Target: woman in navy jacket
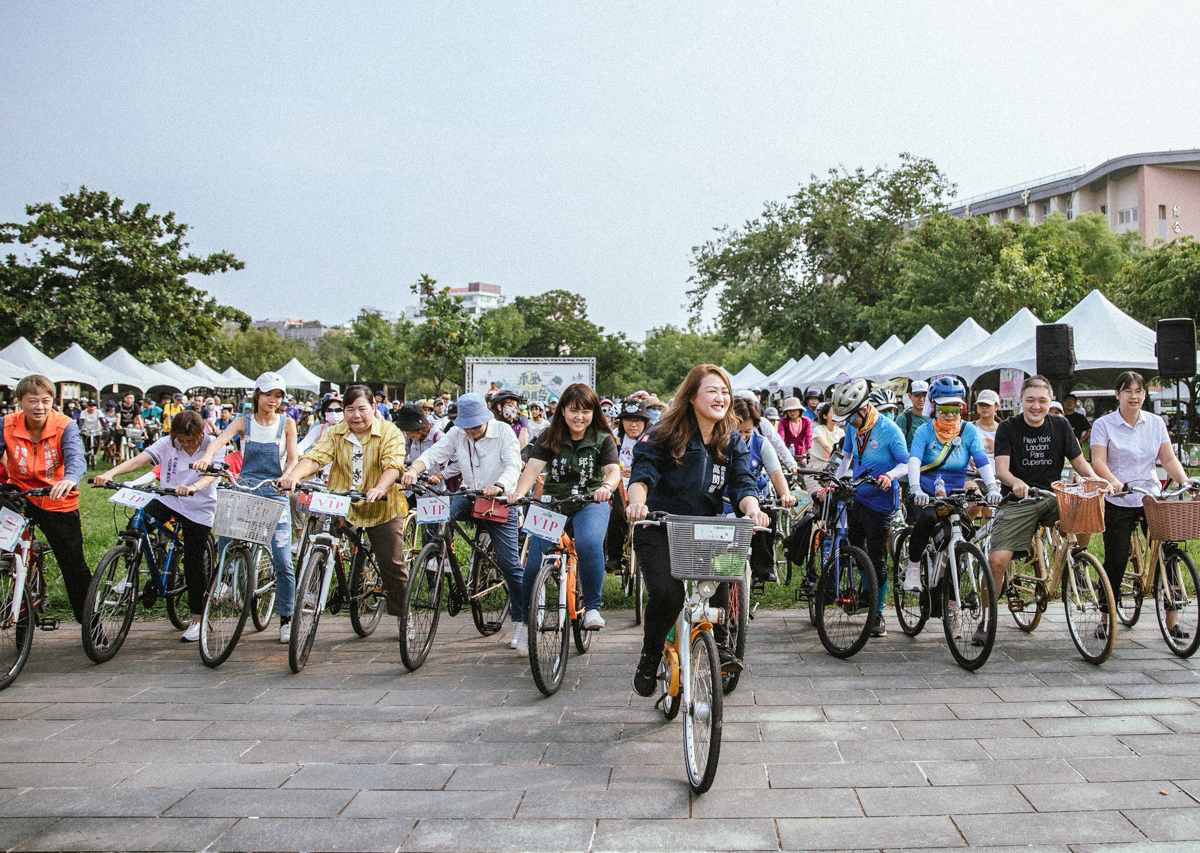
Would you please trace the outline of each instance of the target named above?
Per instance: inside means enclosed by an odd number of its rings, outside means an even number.
[[[714,364],[701,364],[692,369],[676,392],[672,404],[660,423],[635,446],[626,515],[631,522],[642,520],[651,512],[698,516],[721,516],[727,492],[730,504],[763,527],[770,521],[759,507],[755,482],[750,470],[748,450],[737,429],[738,423],[732,409],[732,391],[726,374]],[[684,583],[671,577],[666,529],[652,526],[635,528],[634,545],[649,597],[645,613],[643,651],[632,683],[637,694],[646,697],[653,695],[664,642],[684,603]],[[720,645],[723,668],[734,669],[741,665],[726,646],[724,631],[714,626],[714,636]],[[724,584],[712,600],[716,606],[723,606],[727,588]]]

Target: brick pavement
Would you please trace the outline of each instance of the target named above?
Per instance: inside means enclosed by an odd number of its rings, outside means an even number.
[[[1054,611],[1030,637],[1003,623],[992,661],[974,675],[956,667],[932,630],[913,641],[896,631],[847,662],[828,657],[802,612],[761,613],[751,626],[748,672],[727,703],[720,769],[712,791],[694,798],[686,787],[679,722],[668,723],[628,686],[641,636],[628,613],[614,613],[587,656],[572,655],[564,688],[553,698],[540,696],[524,663],[498,638],[479,638],[466,614],[442,620],[437,643],[422,671],[409,675],[401,667],[389,619],[371,639],[357,639],[344,618],[325,618],[307,670],[292,676],[275,632],[246,636],[228,664],[209,671],[165,622],[137,624],[117,659],[98,667],[85,660],[75,630],[36,634],[31,660],[18,682],[0,695],[0,850],[306,850],[497,851],[1009,849],[1172,853],[1200,849],[1200,661],[1180,661],[1165,651],[1150,611],[1132,632],[1122,629],[1113,659],[1098,669],[1079,659]]]

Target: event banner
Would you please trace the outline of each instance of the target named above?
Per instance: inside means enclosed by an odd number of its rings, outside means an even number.
[[[547,402],[560,397],[564,389],[573,383],[583,383],[595,387],[595,358],[507,358],[467,358],[465,367],[467,391],[486,394],[501,389],[515,390],[530,401]]]
[[[1025,378],[1025,373],[1019,369],[1009,368],[1002,368],[1000,372],[999,393],[1001,400],[1001,408],[1009,410],[1018,408],[1021,388]]]

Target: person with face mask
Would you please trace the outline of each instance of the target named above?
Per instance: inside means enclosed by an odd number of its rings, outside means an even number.
[[[521,398],[519,394],[509,389],[501,389],[493,394],[489,402],[490,407],[495,418],[505,424],[509,425],[518,439],[520,449],[524,449],[530,440],[530,434],[526,420],[520,413],[520,406]]]
[[[868,399],[870,403],[874,406],[880,415],[890,420],[895,420],[897,410],[899,406],[897,398],[895,394],[892,390],[885,388],[877,388],[870,392]]]

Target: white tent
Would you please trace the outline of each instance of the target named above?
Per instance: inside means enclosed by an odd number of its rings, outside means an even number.
[[[224,384],[220,387],[246,390],[250,390],[254,388],[255,382],[238,371],[232,366],[231,366],[221,374]]]
[[[787,372],[791,370],[797,363],[797,359],[789,357],[787,361],[772,373],[768,375],[767,380],[768,386],[773,382],[778,382],[781,377],[785,376]]]
[[[867,363],[875,357],[876,350],[867,342],[863,342],[851,352],[850,356],[845,359],[833,369],[827,368],[821,371],[821,377],[813,377],[817,384],[827,384],[836,382],[838,375],[845,374],[853,378],[857,378],[859,366]]]
[[[194,365],[185,371],[194,376],[199,381],[201,386],[214,389],[227,387],[224,384],[224,377],[218,372],[211,368],[202,361],[198,359]]]
[[[166,387],[183,392],[190,386],[182,384],[173,377],[164,374],[146,365],[134,357],[124,347],[120,347],[100,362],[106,367],[130,379],[130,383],[141,389],[144,393],[153,387]]]
[[[142,393],[146,389],[131,377],[109,367],[93,356],[77,343],[73,343],[70,347],[55,357],[54,361],[91,378],[88,384],[98,392],[116,385],[134,386]]]
[[[55,383],[73,383],[93,387],[91,378],[65,365],[60,364],[41,352],[24,337],[20,337],[0,352],[0,357],[14,366],[20,371],[18,379],[31,374],[42,374]]]
[[[761,390],[766,388],[768,383],[767,376],[752,364],[748,364],[733,377],[732,376],[731,383],[735,389],[740,389]]]
[[[984,341],[972,349],[927,362],[925,366],[929,375],[950,374],[962,377],[972,387],[978,378],[1001,365],[997,360],[997,356],[1020,342],[1033,339],[1035,327],[1041,322],[1027,307],[1022,307],[1018,312]]]
[[[320,384],[323,380],[306,368],[294,357],[285,365],[277,371],[284,378],[288,388],[310,391],[314,393],[319,392]]]
[[[786,391],[792,388],[801,388],[801,397],[804,391],[802,384],[806,376],[810,375],[830,359],[829,354],[822,352],[807,364],[801,359],[793,369],[783,379],[779,380],[780,386]]]
[[[194,387],[204,387],[197,378],[169,359],[151,365],[152,369],[167,376],[172,378],[173,382],[185,392]]]
[[[870,374],[864,373],[863,378],[879,381],[885,381],[896,378],[908,376],[910,364],[919,362],[925,354],[943,340],[929,325],[925,326],[899,350],[892,357],[872,362]]]
[[[0,359],[0,384],[15,387],[19,382],[28,373],[20,367],[4,359]]]
[[[812,370],[803,376],[804,385],[827,385],[834,382],[835,378],[841,371],[842,366],[852,357],[853,353],[843,345],[838,347],[820,367]]]
[[[989,333],[971,318],[967,318],[960,326],[940,343],[930,349],[910,371],[908,379],[925,379],[940,372],[931,368],[939,362],[949,358],[957,358],[974,351],[990,337]]]
[[[856,365],[854,378],[867,378],[873,376],[876,368],[888,362],[904,347],[904,342],[897,336],[893,334],[867,359]]]

